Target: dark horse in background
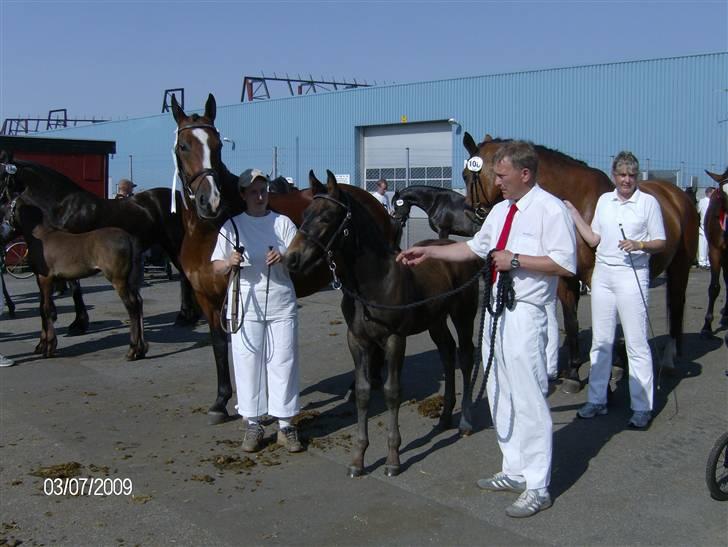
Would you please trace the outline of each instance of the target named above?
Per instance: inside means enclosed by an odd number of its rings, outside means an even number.
[[[708,306],[706,312],[704,325],[701,331],[702,336],[709,336],[713,333],[712,326],[714,306],[720,292],[720,275],[722,270],[723,281],[728,294],[728,167],[722,175],[705,171],[709,176],[718,183],[718,188],[713,192],[706,215],[704,229],[708,243],[711,276],[708,292]],[[728,295],[721,312],[720,327],[724,328],[728,327]],[[725,338],[728,344],[728,332]]]
[[[431,229],[438,234],[439,239],[447,239],[451,234],[462,236],[473,236],[479,229],[481,224],[476,217],[472,208],[466,205],[464,195],[449,189],[422,185],[413,185],[396,192],[391,200],[394,210],[392,217],[399,223],[403,229],[409,217],[412,205],[418,207],[426,213]]]
[[[399,450],[401,439],[398,423],[398,414],[401,401],[401,376],[407,336],[427,331],[437,346],[445,371],[445,400],[440,426],[450,427],[455,400],[456,345],[446,323],[449,316],[456,329],[459,342],[459,359],[464,385],[460,428],[465,432],[472,430],[470,410],[471,391],[470,380],[473,363],[473,331],[478,302],[478,276],[482,263],[478,261],[454,263],[431,261],[412,269],[395,262],[397,250],[387,242],[385,231],[390,224],[388,220],[375,217],[360,203],[341,190],[333,174],[328,171],[327,193],[316,195],[304,215],[304,221],[286,253],[286,263],[290,271],[303,274],[316,265],[334,263],[343,266],[340,276],[344,294],[341,306],[348,327],[347,340],[355,364],[358,434],[349,476],[360,476],[364,469],[364,455],[368,445],[368,410],[373,368],[380,366],[382,351],[388,372],[383,389],[389,414],[388,435],[388,453],[384,472],[391,477],[400,472]],[[477,281],[453,295],[413,307],[409,305],[463,286],[473,279]],[[448,245],[449,241],[431,240],[419,244],[430,245]],[[374,304],[403,307],[399,309],[378,309]]]
[[[135,237],[118,228],[102,228],[80,234],[74,234],[48,228],[44,223],[43,213],[39,208],[27,204],[22,197],[14,197],[10,203],[2,206],[2,223],[0,227],[0,240],[3,244],[13,238],[22,235],[28,247],[28,262],[36,278],[40,293],[41,336],[35,352],[51,358],[56,351],[57,341],[54,325],[57,316],[52,297],[54,280],[75,280],[93,275],[100,271],[110,281],[120,297],[129,315],[130,325],[130,347],[126,355],[127,361],[143,358],[148,349],[143,333],[143,304],[139,290],[141,267],[141,250]]]
[[[104,227],[117,227],[135,236],[144,251],[154,244],[159,244],[170,257],[178,270],[182,272],[178,258],[184,233],[180,215],[170,213],[171,190],[164,188],[157,188],[141,192],[122,200],[101,198],[82,188],[61,173],[39,164],[21,160],[13,161],[9,153],[0,150],[0,202],[8,203],[8,196],[21,193],[25,202],[39,208],[50,227],[74,233],[81,233]],[[187,279],[182,275],[180,280],[181,290],[181,308],[177,318],[177,324],[196,322],[198,316]],[[69,328],[69,334],[83,334],[88,328],[88,317],[78,282],[72,283],[76,318]],[[7,163],[17,167],[17,172],[13,174],[7,172],[4,167]]]
[[[227,403],[233,394],[229,370],[227,336],[222,327],[220,312],[227,288],[227,276],[214,274],[210,260],[220,226],[229,218],[243,211],[244,203],[238,191],[238,176],[231,173],[222,161],[222,140],[215,126],[216,104],[214,97],[209,94],[203,115],[194,114],[187,116],[173,95],[171,103],[173,117],[178,127],[174,154],[182,185],[182,198],[187,206],[181,210],[185,233],[180,254],[182,268],[191,283],[198,302],[209,324],[217,373],[218,388],[216,400],[208,411],[209,423],[219,423],[228,419]],[[280,194],[269,194],[269,205],[272,209],[287,216],[299,227],[303,219],[303,212],[311,202],[313,193],[309,189]],[[369,193],[358,187],[348,186],[344,191],[369,210],[372,215],[386,225],[383,236],[387,242],[394,244],[394,231],[387,212]],[[325,263],[304,275],[291,275],[298,298],[314,293],[327,285],[332,277]]]
[[[670,337],[663,352],[662,366],[673,368],[675,357],[680,352],[686,289],[691,266],[696,254],[699,218],[695,207],[684,192],[672,184],[660,181],[640,181],[640,190],[654,196],[660,204],[666,233],[667,245],[663,252],[652,256],[650,260],[650,274],[653,279],[663,272],[667,274],[667,304],[670,326]],[[562,153],[542,146],[536,146],[539,162],[537,180],[540,186],[560,199],[570,201],[578,210],[587,223],[591,223],[599,196],[614,189],[610,180],[604,173]],[[559,296],[562,302],[570,356],[563,389],[568,392],[580,389],[578,370],[580,365],[578,345],[578,322],[576,313],[579,296],[579,281],[589,285],[595,261],[595,252],[577,234],[577,275],[569,279],[560,279]],[[471,158],[478,157],[483,160],[481,169],[473,171],[466,167],[463,172],[466,185],[468,203],[486,215],[497,202],[503,199],[500,190],[494,183],[492,158],[498,148],[506,141],[488,136],[478,145],[466,131],[463,143]]]

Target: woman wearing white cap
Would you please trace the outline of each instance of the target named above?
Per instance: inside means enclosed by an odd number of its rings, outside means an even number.
[[[245,452],[255,452],[261,448],[264,431],[260,418],[267,413],[279,419],[278,443],[284,445],[291,453],[303,450],[297,430],[290,420],[299,412],[299,386],[297,336],[297,307],[294,287],[281,258],[296,234],[296,227],[290,219],[268,209],[268,176],[259,170],[249,169],[240,174],[238,186],[246,205],[245,211],[225,222],[221,228],[211,259],[215,272],[226,276],[234,266],[241,266],[240,279],[239,309],[243,310],[244,316],[241,329],[231,335],[233,361],[239,413],[248,420],[242,447]],[[243,250],[242,254],[233,249],[236,242]]]

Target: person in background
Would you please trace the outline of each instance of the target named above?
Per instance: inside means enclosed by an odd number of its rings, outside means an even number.
[[[13,360],[6,357],[2,354],[0,354],[0,367],[9,367],[15,365],[15,363]],[[4,309],[5,303],[5,299],[4,290],[0,292],[0,315],[2,315]]]
[[[491,316],[482,341],[484,364],[492,350],[494,357],[487,384],[488,399],[502,456],[502,470],[487,478],[478,480],[477,485],[483,490],[520,493],[518,499],[506,509],[506,515],[516,518],[529,517],[550,507],[552,503],[549,491],[552,455],[552,420],[546,397],[548,385],[545,351],[547,343],[547,307],[555,298],[558,276],[573,276],[576,271],[576,243],[574,225],[563,203],[537,185],[538,156],[532,144],[524,141],[509,141],[498,150],[493,159],[495,183],[501,190],[504,200],[494,206],[476,235],[469,241],[443,246],[413,247],[402,252],[396,259],[401,263],[414,266],[428,259],[464,261],[491,256],[497,272],[510,272],[515,293],[514,309],[505,308],[498,324],[494,347],[490,348]]]
[[[131,180],[127,179],[121,179],[117,186],[117,193],[114,199],[124,199],[132,196],[134,192],[133,193],[133,189],[137,186]]]
[[[381,178],[376,185],[376,190],[372,194],[383,206],[387,212],[387,213],[392,214],[393,212],[389,198],[386,193],[388,189],[388,184],[385,178]]]
[[[592,340],[590,355],[591,364],[587,401],[576,413],[579,418],[588,419],[607,414],[607,391],[611,373],[613,347],[617,317],[621,320],[627,350],[632,416],[627,424],[632,428],[645,429],[652,419],[653,399],[653,367],[647,332],[647,307],[650,254],[660,252],[665,248],[666,238],[660,206],[654,197],[639,190],[639,161],[631,152],[623,151],[616,156],[612,165],[612,175],[616,189],[599,197],[591,225],[587,223],[572,204],[565,201],[580,234],[591,247],[596,247],[596,260],[591,282]]]
[[[708,255],[708,242],[704,227],[708,208],[710,202],[710,198],[713,192],[714,188],[708,186],[705,190],[705,195],[698,201],[698,211],[700,216],[699,235],[698,258],[698,267],[707,269],[710,267]]]
[[[268,177],[258,169],[248,169],[239,176],[238,188],[245,202],[245,211],[225,222],[221,228],[211,259],[216,274],[228,275],[234,267],[240,266],[239,309],[244,311],[243,321],[239,331],[230,334],[237,396],[237,410],[248,421],[241,449],[246,452],[256,452],[262,448],[264,429],[261,421],[265,413],[277,417],[279,426],[277,441],[291,452],[299,452],[304,449],[298,437],[298,430],[291,420],[299,411],[299,374],[297,337],[298,327],[296,295],[291,279],[283,261],[283,255],[295,236],[298,229],[289,218],[268,209]]]

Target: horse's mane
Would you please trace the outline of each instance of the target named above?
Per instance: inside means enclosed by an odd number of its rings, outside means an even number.
[[[453,189],[433,186],[427,185],[410,185],[394,193],[397,194],[410,189],[414,190],[421,189],[425,189],[429,190],[433,192],[448,193],[455,193],[461,195]]]
[[[357,249],[364,246],[373,250],[376,254],[384,256],[393,253],[393,248],[388,243],[386,235],[383,230],[379,225],[376,218],[360,200],[352,193],[342,191],[341,196],[347,196],[345,203],[347,202],[352,212],[352,229],[350,230],[355,240]]]
[[[578,160],[560,151],[546,147],[546,146],[534,144],[534,147],[538,153],[542,153],[553,156],[555,159],[572,163],[591,168],[587,163],[581,160]],[[497,144],[510,142],[514,139],[509,139],[493,138],[492,140],[483,142],[477,145],[479,148],[485,145],[493,143]]]

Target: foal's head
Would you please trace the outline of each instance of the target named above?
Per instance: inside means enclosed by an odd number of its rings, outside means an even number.
[[[221,207],[220,174],[224,171],[221,157],[222,141],[214,123],[216,112],[216,103],[214,97],[211,93],[206,101],[204,115],[194,114],[187,116],[173,94],[171,104],[173,116],[177,124],[174,154],[177,168],[182,182],[185,200],[194,202],[198,216],[205,218],[216,218],[220,213]]]

